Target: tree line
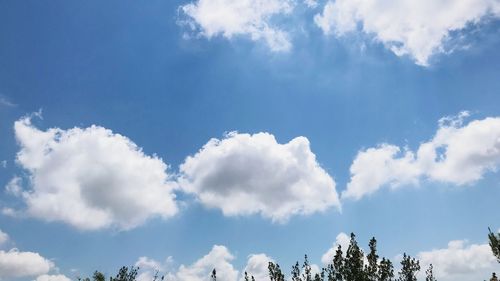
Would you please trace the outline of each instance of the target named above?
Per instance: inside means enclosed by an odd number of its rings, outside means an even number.
[[[292,267],[290,275],[292,281],[417,281],[417,275],[421,268],[419,260],[404,253],[401,262],[400,270],[396,274],[393,265],[390,259],[384,257],[380,258],[377,252],[377,241],[374,236],[368,243],[369,250],[366,255],[359,246],[354,233],[351,233],[349,245],[345,251],[339,244],[332,261],[318,272],[314,272],[306,254],[303,263],[296,262]],[[119,271],[115,277],[110,277],[109,281],[136,281],[139,268],[134,266],[128,267],[124,266]],[[282,281],[289,280],[278,263],[268,262],[268,275],[270,281]],[[496,234],[489,229],[488,238],[492,253],[500,264],[500,233]],[[106,281],[105,275],[99,271],[95,271],[92,278],[78,278],[79,281]],[[425,281],[437,281],[434,275],[432,263],[425,271]],[[215,267],[210,274],[210,280],[217,281],[217,273]],[[244,281],[256,281],[253,276],[245,272],[244,277]],[[160,276],[157,272],[151,281],[160,281],[164,280],[164,276]],[[495,273],[493,273],[489,281],[498,281]]]

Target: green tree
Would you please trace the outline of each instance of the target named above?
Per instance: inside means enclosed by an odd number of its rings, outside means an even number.
[[[384,258],[383,257],[379,265],[378,264],[379,279],[377,280],[382,281],[392,281],[394,277],[394,271],[392,262],[388,259]]]
[[[313,281],[324,281],[325,275],[325,268],[323,268],[321,272],[322,273],[316,273],[314,277]]]
[[[305,255],[304,260],[304,262],[302,267],[303,271],[302,278],[303,281],[313,281],[312,278],[311,266],[310,266],[307,255]]]
[[[291,277],[292,277],[292,281],[302,281],[301,278],[300,273],[300,269],[299,264],[297,261],[296,264],[292,266]]]
[[[414,258],[411,258],[408,254],[408,257],[405,252],[403,258],[401,262],[402,267],[399,273],[399,281],[417,281],[416,275],[420,269],[420,266],[419,261]]]
[[[489,232],[488,236],[489,240],[489,244],[494,255],[497,259],[497,260],[500,264],[500,233],[499,233],[496,235],[492,232],[490,228],[488,228]]]
[[[325,269],[326,277],[328,281],[343,281],[344,263],[344,259],[343,255],[342,248],[339,244],[333,259],[332,263],[327,265]]]
[[[431,263],[426,271],[426,281],[437,281],[434,276],[433,271],[433,266]]]
[[[279,264],[271,262],[268,263],[268,268],[270,281],[285,281],[285,277],[280,268]]]
[[[137,267],[131,266],[130,268],[125,266],[123,266],[119,271],[115,278],[110,277],[110,281],[135,281],[138,273],[139,268]]]
[[[102,273],[98,271],[95,271],[93,275],[93,281],[105,281],[105,275]]]
[[[374,236],[369,242],[369,246],[370,252],[367,256],[367,261],[368,263],[365,268],[366,277],[368,281],[376,281],[379,279],[378,276],[378,260],[379,256],[377,254],[376,245],[377,247],[377,242]]]
[[[346,281],[360,281],[365,280],[364,263],[364,256],[363,252],[360,248],[355,238],[355,234],[351,232],[351,237],[349,246],[347,250],[344,265],[344,270],[343,274]]]

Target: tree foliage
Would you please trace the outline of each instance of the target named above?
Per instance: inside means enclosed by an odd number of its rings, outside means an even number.
[[[342,246],[338,245],[333,258],[329,264],[328,264],[318,272],[313,272],[313,268],[306,254],[304,257],[304,261],[301,266],[298,261],[292,266],[291,277],[291,281],[417,281],[417,275],[420,270],[420,262],[416,259],[404,253],[401,263],[401,267],[396,278],[393,264],[388,258],[382,257],[381,260],[377,250],[377,241],[374,236],[368,243],[368,253],[366,256],[358,244],[355,234],[351,233],[349,244],[344,254]],[[121,267],[116,277],[110,277],[108,281],[137,281],[139,267]],[[277,262],[269,262],[268,267],[269,281],[283,281],[288,280]],[[492,252],[500,263],[500,234],[493,234],[489,228],[488,237]],[[77,279],[80,281],[106,281],[105,275],[96,270],[91,278]],[[432,263],[425,271],[425,281],[437,281],[434,275]],[[215,267],[207,276],[210,280],[216,281],[217,279]],[[256,281],[254,277],[246,272],[244,272],[244,281]],[[158,276],[158,271],[151,281],[159,281],[165,279]],[[495,273],[491,280],[497,281]]]
[[[420,270],[420,266],[419,261],[414,258],[412,258],[404,252],[403,259],[401,262],[402,267],[399,273],[399,277],[398,281],[417,281],[417,277],[416,276],[419,270]]]
[[[488,228],[489,232],[488,236],[489,240],[489,244],[493,253],[493,254],[497,259],[497,260],[500,264],[500,233],[496,234],[496,235],[492,232],[490,228]]]
[[[431,263],[426,271],[426,281],[437,281],[434,276],[433,271],[433,266]]]

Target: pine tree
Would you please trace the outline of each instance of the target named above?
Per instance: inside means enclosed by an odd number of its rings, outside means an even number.
[[[426,271],[426,281],[437,281],[434,276],[433,273],[433,266],[431,263]]]
[[[102,273],[98,271],[95,271],[93,275],[93,281],[105,281],[105,275]]]
[[[367,255],[367,259],[368,263],[366,267],[365,268],[366,277],[368,281],[376,281],[379,279],[378,276],[378,260],[379,256],[378,256],[376,251],[377,242],[374,236],[369,242],[370,253]]]
[[[414,258],[412,258],[404,253],[403,259],[401,262],[402,267],[400,272],[399,273],[399,281],[417,281],[416,275],[420,269],[420,266],[419,261]]]
[[[345,259],[344,268],[344,273],[343,273],[345,281],[360,281],[365,280],[364,263],[364,255],[362,251],[359,247],[355,238],[354,233],[351,233],[351,237],[350,244],[347,250]]]
[[[304,273],[302,275],[303,278],[301,279],[304,281],[313,281],[312,278],[311,267],[309,263],[307,255],[305,255],[304,259],[304,263],[302,267]]]
[[[269,273],[270,281],[285,281],[285,277],[280,268],[279,264],[271,262],[269,262],[268,265],[268,269]]]
[[[497,260],[500,264],[500,233],[499,233],[496,235],[492,232],[490,228],[488,228],[489,232],[488,236],[489,240],[489,244],[494,255],[497,259]]]
[[[300,275],[300,269],[299,264],[297,261],[296,264],[293,266],[292,267],[291,275],[292,279],[292,281],[302,281]]]
[[[384,258],[383,257],[378,267],[379,277],[378,281],[392,281],[394,277],[394,271],[392,262],[388,259]]]

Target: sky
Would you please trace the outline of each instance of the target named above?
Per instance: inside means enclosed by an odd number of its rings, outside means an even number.
[[[66,281],[92,274],[96,270],[113,275],[122,265],[141,267],[139,281],[150,280],[155,269],[172,281],[207,280],[214,266],[221,281],[239,281],[246,270],[260,280],[266,280],[267,262],[276,260],[286,271],[306,253],[316,269],[328,264],[337,245],[347,245],[351,231],[365,250],[371,237],[377,237],[379,253],[397,264],[404,252],[419,259],[424,270],[432,262],[438,280],[484,280],[500,269],[487,244],[488,227],[499,232],[500,164],[500,2],[496,0],[405,0],[389,4],[382,0],[273,0],[69,1],[1,0],[0,5],[0,235],[0,280]]]

